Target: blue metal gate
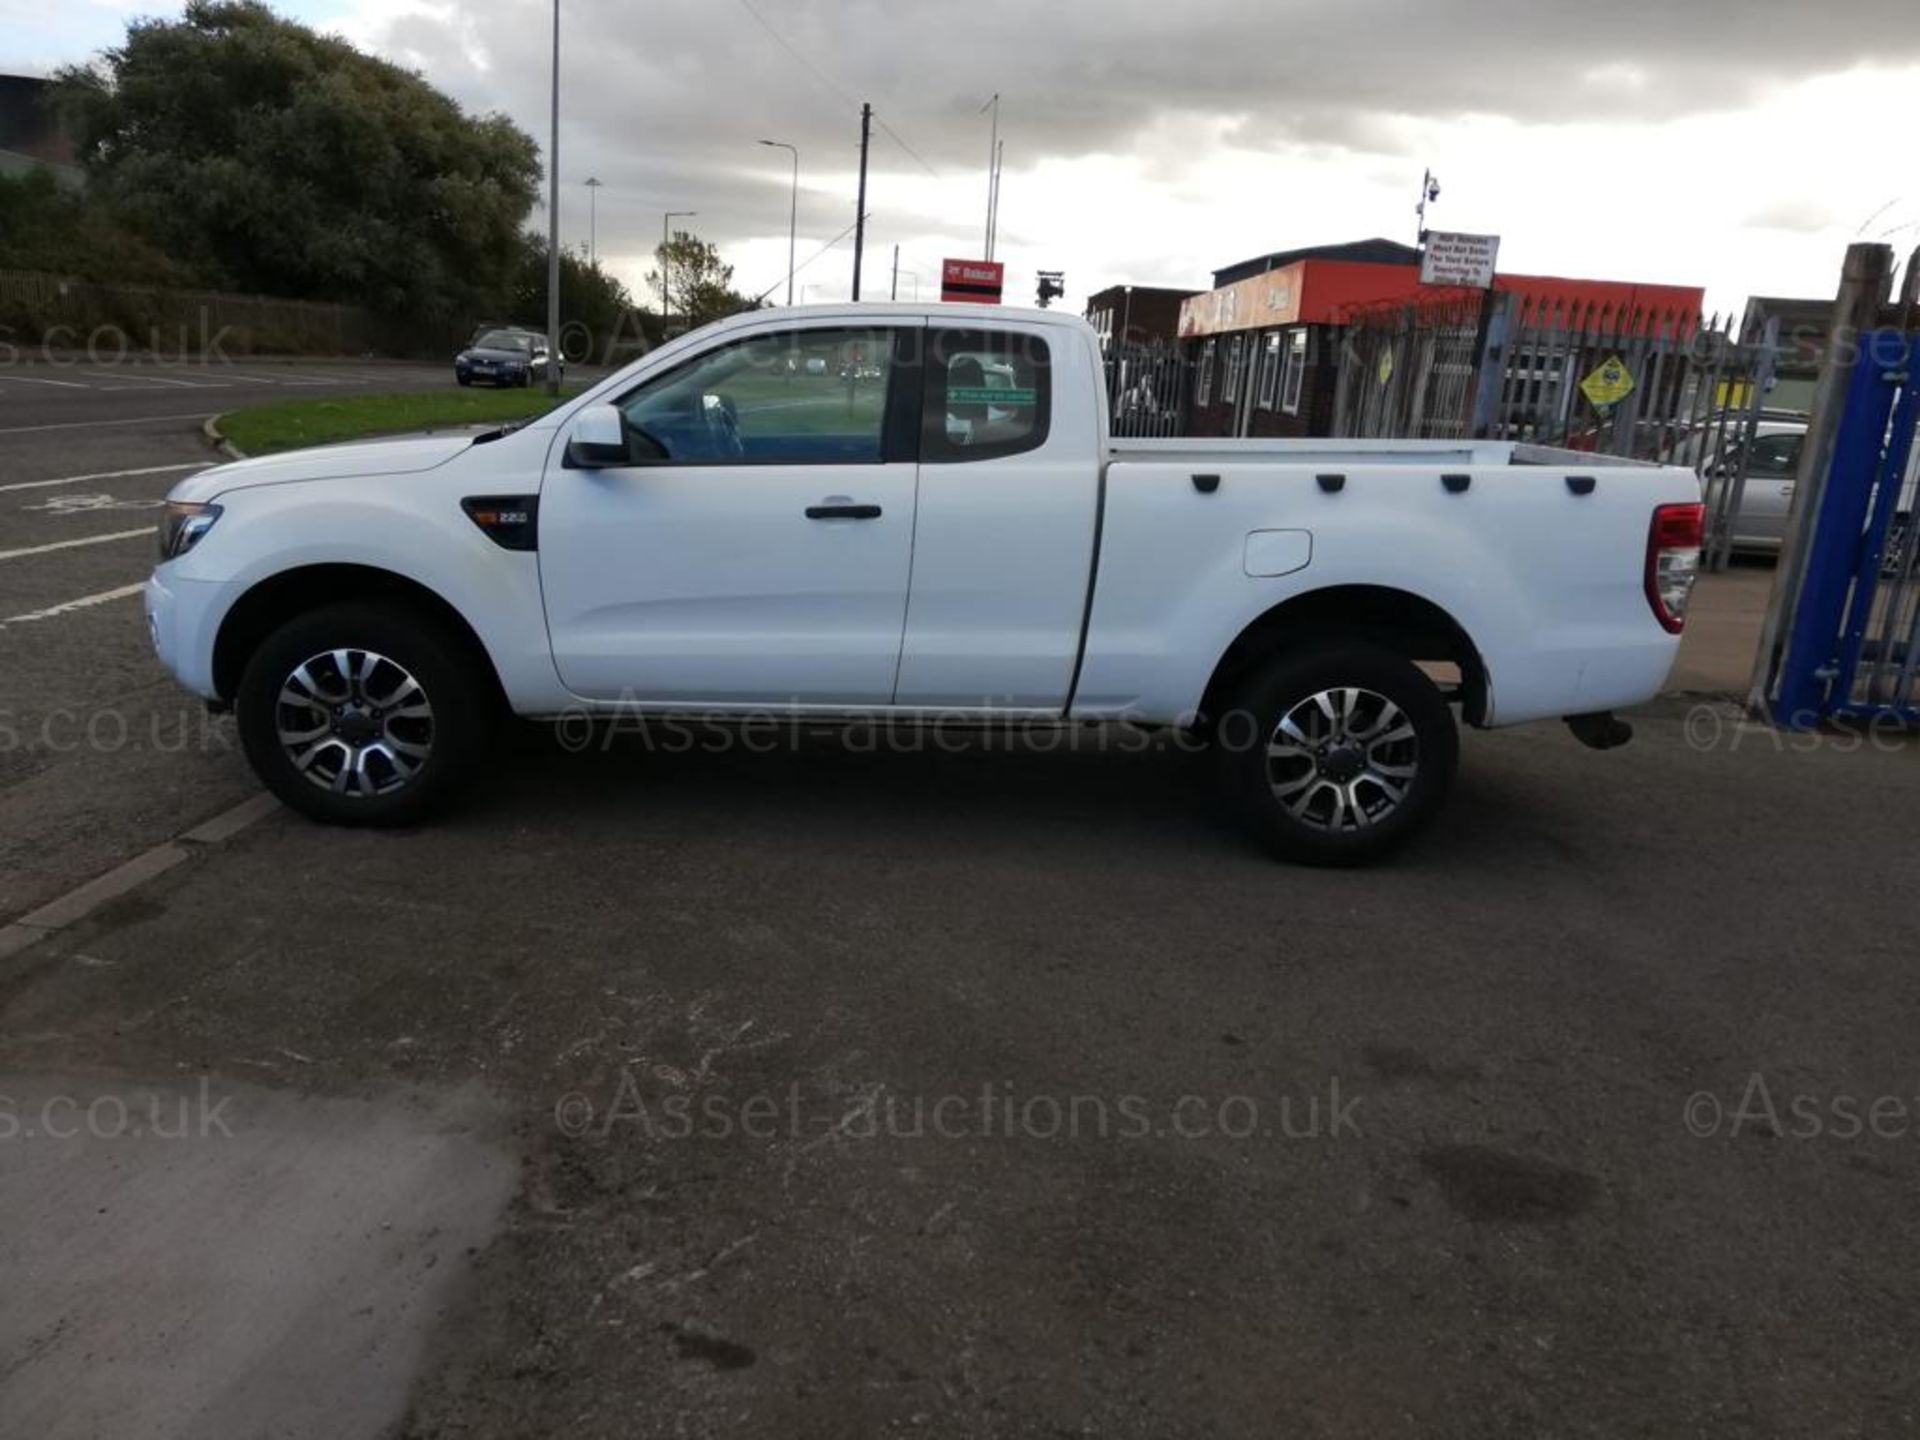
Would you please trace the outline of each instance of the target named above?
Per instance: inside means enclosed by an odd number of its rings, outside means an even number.
[[[1920,417],[1920,338],[1889,330],[1862,333],[1833,456],[1814,521],[1801,590],[1788,635],[1773,707],[1774,722],[1803,730],[1831,719],[1920,724],[1920,698],[1915,692],[1916,661],[1920,661],[1920,574],[1916,574],[1916,419]]]

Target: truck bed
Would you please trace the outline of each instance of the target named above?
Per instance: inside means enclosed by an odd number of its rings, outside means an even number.
[[[1203,690],[1209,668],[1247,625],[1294,597],[1332,590],[1369,591],[1435,607],[1474,645],[1487,683],[1484,723],[1501,725],[1636,705],[1659,691],[1679,644],[1653,615],[1645,590],[1649,534],[1658,506],[1699,502],[1699,483],[1692,471],[1501,442],[1165,440],[1114,445],[1105,470],[1098,566],[1075,713],[1085,718],[1135,713],[1162,718]]]

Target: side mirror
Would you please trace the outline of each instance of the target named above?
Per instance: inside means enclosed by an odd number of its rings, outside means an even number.
[[[582,411],[574,420],[566,451],[566,459],[569,468],[592,469],[625,467],[634,463],[628,443],[628,435],[622,412],[614,404],[594,405]]]

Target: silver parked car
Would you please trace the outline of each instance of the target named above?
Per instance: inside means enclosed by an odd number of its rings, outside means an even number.
[[[1782,415],[1759,420],[1748,463],[1747,477],[1732,527],[1732,548],[1739,553],[1777,553],[1782,547],[1808,428],[1806,419]],[[1886,553],[1888,564],[1901,564],[1920,479],[1920,447],[1916,447],[1908,466],[1892,524]],[[1728,440],[1710,466],[1683,452],[1686,442],[1676,447],[1672,463],[1693,463],[1702,480],[1704,496],[1713,512],[1723,487],[1732,481],[1738,438]]]
[[[1805,420],[1760,420],[1747,464],[1747,476],[1732,527],[1732,546],[1737,551],[1775,553],[1782,547],[1807,429]],[[1720,487],[1730,483],[1737,457],[1724,452],[1702,475],[1710,511],[1715,508]],[[1728,450],[1738,449],[1738,438],[1729,441]]]

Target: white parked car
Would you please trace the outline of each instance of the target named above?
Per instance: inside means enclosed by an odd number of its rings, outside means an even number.
[[[1657,694],[1674,659],[1697,563],[1701,512],[1694,473],[1487,442],[1111,441],[1096,334],[1070,315],[972,306],[865,305],[754,312],[687,335],[522,428],[345,445],[223,465],[173,491],[146,605],[160,659],[194,693],[235,708],[247,755],[266,784],[295,809],[337,823],[414,821],[475,769],[497,713],[539,718],[679,714],[1184,727],[1210,737],[1220,784],[1254,831],[1283,856],[1330,864],[1373,859],[1416,832],[1442,804],[1456,768],[1455,710],[1479,727],[1562,717],[1602,749],[1630,733],[1609,713]],[[849,347],[880,361],[841,374]]]

